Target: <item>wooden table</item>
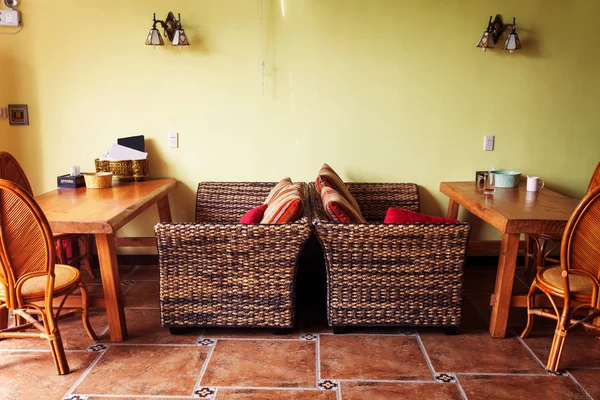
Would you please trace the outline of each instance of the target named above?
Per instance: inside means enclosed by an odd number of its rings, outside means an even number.
[[[156,203],[158,208],[160,222],[171,222],[171,217],[168,194],[177,187],[176,179],[166,179],[155,179],[139,182],[113,182],[112,188],[96,189],[79,188],[75,189],[58,189],[36,196],[35,199],[47,217],[54,234],[68,233],[89,234],[95,235],[104,295],[104,299],[110,331],[111,341],[123,341],[127,335],[127,330],[122,298],[115,243],[115,233],[134,218]],[[152,244],[150,240],[144,240],[143,244]]]
[[[502,233],[501,248],[496,277],[495,290],[490,302],[492,309],[490,320],[489,333],[496,338],[503,338],[505,334],[511,298],[520,234],[562,233],[570,216],[580,201],[543,188],[536,192],[527,192],[525,183],[516,188],[510,189],[497,188],[494,194],[486,196],[482,191],[477,190],[475,182],[442,182],[439,190],[450,198],[447,217],[456,219],[459,205],[497,229]]]

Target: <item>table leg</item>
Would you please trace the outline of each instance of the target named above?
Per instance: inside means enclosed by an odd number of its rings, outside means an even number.
[[[3,308],[1,309],[0,310],[0,330],[5,329],[8,327],[8,314],[9,316],[8,310],[7,308]]]
[[[455,201],[452,199],[450,199],[449,202],[447,214],[447,218],[457,219],[459,206],[459,203]]]
[[[168,195],[163,198],[157,201],[157,205],[158,209],[159,217],[160,222],[172,222],[172,220],[169,202],[168,197]]]
[[[517,254],[519,246],[520,234],[507,234],[502,234],[501,249],[497,270],[494,295],[492,297],[492,309],[491,313],[489,331],[492,337],[497,338],[501,338],[505,337],[507,323],[512,293],[512,289],[515,273]]]
[[[96,234],[96,242],[100,267],[106,311],[108,320],[111,341],[118,342],[123,341],[127,335],[126,321],[122,299],[120,280],[114,238],[114,234]]]

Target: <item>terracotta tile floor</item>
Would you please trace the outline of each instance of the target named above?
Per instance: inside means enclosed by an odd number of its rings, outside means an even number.
[[[255,399],[377,400],[382,399],[600,399],[600,340],[590,337],[576,336],[568,338],[562,364],[568,371],[560,377],[546,374],[544,367],[552,338],[552,324],[538,318],[531,337],[521,341],[517,336],[525,324],[522,309],[510,313],[511,334],[504,340],[493,339],[487,334],[489,293],[495,278],[495,268],[467,269],[461,333],[449,337],[436,329],[375,328],[352,330],[344,335],[334,335],[319,316],[299,317],[298,328],[284,335],[275,335],[269,330],[235,329],[203,329],[180,335],[171,335],[167,329],[161,327],[158,305],[158,275],[156,267],[128,267],[121,270],[129,334],[128,341],[113,344],[109,338],[106,316],[102,310],[94,310],[91,321],[100,339],[93,343],[86,336],[79,317],[60,321],[61,332],[72,372],[65,376],[57,376],[45,341],[34,339],[0,340],[0,399],[42,398],[47,399],[174,399],[208,398],[220,400]],[[514,291],[522,293],[528,286],[519,277]],[[100,291],[99,280],[87,280],[93,291]]]

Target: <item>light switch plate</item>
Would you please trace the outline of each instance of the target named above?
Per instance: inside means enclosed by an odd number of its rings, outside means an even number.
[[[0,26],[19,26],[20,22],[20,15],[19,11],[13,10],[0,10]]]
[[[178,148],[178,133],[176,132],[169,132],[168,135],[168,147],[171,148]]]
[[[484,137],[484,150],[487,151],[493,151],[494,149],[494,139],[495,137],[491,135],[487,135],[485,136]]]
[[[7,108],[5,107],[0,107],[0,119],[6,119],[8,116],[7,112]]]

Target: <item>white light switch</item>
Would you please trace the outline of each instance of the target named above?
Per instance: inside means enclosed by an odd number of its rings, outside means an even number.
[[[20,22],[20,15],[19,11],[13,10],[0,10],[0,26],[19,26]]]
[[[487,151],[493,151],[494,149],[494,139],[495,137],[491,135],[487,135],[485,136],[484,137],[484,150]]]
[[[173,148],[178,148],[178,133],[176,132],[169,132],[168,135],[168,147]]]

